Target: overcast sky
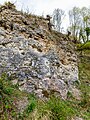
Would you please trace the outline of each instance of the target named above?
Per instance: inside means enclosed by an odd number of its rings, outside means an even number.
[[[90,0],[0,0],[0,4],[2,4],[6,1],[10,1],[15,2],[15,4],[17,7],[17,9],[22,10],[20,9],[27,10],[29,7],[29,10],[30,12],[38,15],[43,15],[41,14],[45,15],[48,14],[52,14],[54,9],[57,8],[58,8],[62,9],[66,11],[66,15],[68,12],[68,10],[72,9],[74,6],[81,7],[85,6],[88,7],[90,6]],[[66,17],[64,21],[65,21],[66,27],[68,24],[68,22],[66,22],[68,18]]]
[[[16,4],[18,9],[24,8],[22,9],[27,9],[27,6],[30,10],[30,12],[34,12],[32,13],[43,15],[41,14],[46,14],[50,13],[51,14],[55,8],[60,8],[66,11],[67,11],[73,7],[74,6],[80,6],[78,7],[88,6],[86,7],[90,6],[90,0],[0,0],[0,4],[2,4],[6,1],[11,1],[16,3],[14,4]]]

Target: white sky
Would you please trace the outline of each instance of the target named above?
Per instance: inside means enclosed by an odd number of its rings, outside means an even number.
[[[6,1],[16,2],[15,3],[15,4],[20,11],[22,9],[27,10],[29,7],[29,10],[30,12],[35,14],[40,15],[44,14],[44,15],[48,14],[52,14],[55,8],[59,8],[63,10],[65,10],[67,16],[68,13],[68,10],[72,9],[74,6],[81,7],[85,6],[88,7],[90,6],[90,0],[0,0],[0,4],[2,4]],[[64,26],[67,26],[68,24],[68,17],[67,17],[64,19],[65,23]]]

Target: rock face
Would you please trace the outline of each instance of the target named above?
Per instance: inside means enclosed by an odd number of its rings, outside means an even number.
[[[25,90],[31,93],[34,92],[37,96],[42,97],[49,97],[49,95],[54,93],[62,97],[62,98],[66,98],[67,97],[67,93],[69,90],[69,86],[73,86],[74,82],[78,80],[77,56],[75,52],[75,48],[72,42],[64,35],[60,33],[53,31],[48,31],[47,21],[45,19],[35,16],[27,15],[15,10],[16,9],[7,8],[7,7],[1,11],[0,16],[0,74],[3,72],[7,72],[10,77],[11,75],[12,82],[16,84],[19,84],[19,86],[21,90]]]

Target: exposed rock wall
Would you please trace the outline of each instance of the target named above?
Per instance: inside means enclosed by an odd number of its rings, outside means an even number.
[[[0,16],[0,74],[3,72],[7,72],[11,77],[14,84],[18,83],[21,90],[25,90],[29,92],[33,92],[39,96],[40,97],[47,97],[51,94],[54,93],[61,96],[62,98],[66,98],[67,97],[67,93],[70,87],[73,86],[74,82],[78,80],[78,72],[77,61],[77,57],[73,43],[64,35],[60,33],[58,33],[54,31],[48,31],[47,21],[45,19],[35,16],[28,15],[24,15],[20,12],[15,10],[16,9],[11,9],[5,8],[5,9],[1,11]],[[12,25],[12,30],[11,28]]]

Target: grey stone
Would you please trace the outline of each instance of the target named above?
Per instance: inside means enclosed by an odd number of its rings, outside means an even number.
[[[6,20],[7,29],[4,29],[4,27],[0,27],[0,74],[1,74],[6,71],[7,72],[9,76],[14,76],[12,81],[16,80],[19,85],[19,89],[21,90],[25,90],[29,92],[34,92],[37,96],[41,97],[39,98],[45,97],[45,92],[49,95],[53,92],[58,95],[62,97],[64,99],[66,99],[68,90],[71,85],[73,86],[74,82],[78,80],[77,56],[74,50],[76,48],[75,47],[63,34],[55,32],[56,31],[50,32],[49,33],[48,29],[46,21],[38,18],[37,23],[35,23],[35,18],[31,16],[29,19],[21,14],[20,12],[16,11],[9,10],[7,9],[8,10],[3,10],[1,13],[4,20],[5,22]],[[13,19],[14,27],[14,28],[11,32],[10,28],[10,24]]]

